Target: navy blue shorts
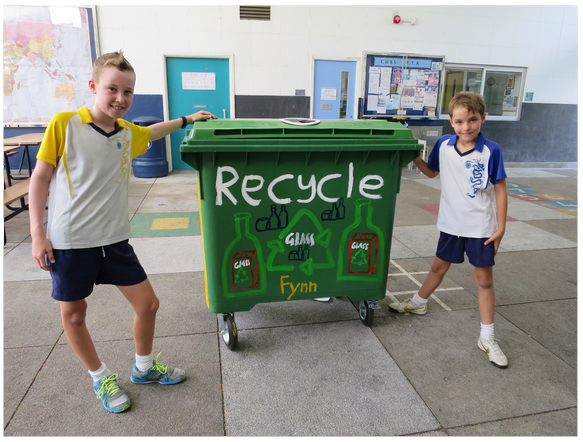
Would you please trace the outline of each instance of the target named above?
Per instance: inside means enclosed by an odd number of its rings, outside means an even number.
[[[147,276],[128,240],[101,247],[64,250],[53,249],[55,263],[50,263],[53,284],[52,297],[59,301],[71,302],[81,300],[89,296],[92,292],[95,284],[109,284],[119,286],[130,286],[138,284],[146,280]]]
[[[485,246],[484,243],[488,238],[472,238],[460,237],[441,232],[437,249],[436,256],[444,261],[451,263],[464,263],[464,252],[467,254],[469,262],[475,267],[485,268],[494,266],[494,243],[492,242]]]

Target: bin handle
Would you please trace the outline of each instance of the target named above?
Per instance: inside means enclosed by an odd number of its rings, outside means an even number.
[[[283,118],[279,120],[284,123],[289,124],[301,126],[306,126],[319,124],[320,120],[316,119],[296,118]]]

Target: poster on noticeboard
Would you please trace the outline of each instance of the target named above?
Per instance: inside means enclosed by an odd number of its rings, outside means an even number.
[[[362,118],[405,117],[436,119],[439,113],[439,103],[444,64],[444,56],[430,56],[413,54],[393,53],[365,53],[364,93],[362,114]]]

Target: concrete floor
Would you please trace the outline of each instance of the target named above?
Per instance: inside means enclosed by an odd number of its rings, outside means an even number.
[[[256,305],[251,311],[236,314],[240,345],[235,352],[228,350],[218,332],[217,317],[206,308],[200,230],[143,234],[144,219],[175,217],[198,221],[195,173],[177,172],[159,179],[131,179],[130,211],[135,238],[131,241],[161,301],[155,339],[155,352],[163,351],[160,361],[186,369],[188,380],[175,386],[131,384],[129,378],[134,352],[131,325],[133,311],[115,287],[98,286],[89,300],[88,325],[103,361],[120,374],[119,382],[132,400],[132,409],[118,415],[106,412],[94,395],[90,378],[68,345],[60,320],[58,303],[50,298],[51,276],[33,266],[27,212],[4,223],[8,241],[4,249],[4,436],[383,436],[406,435],[470,436],[577,436],[577,169],[509,169],[509,222],[495,265],[496,309],[496,334],[511,363],[505,371],[492,366],[476,344],[480,329],[473,269],[468,263],[452,266],[439,290],[430,300],[427,316],[400,315],[388,309],[388,303],[410,297],[422,283],[434,257],[438,234],[435,226],[440,182],[405,169],[397,202],[387,292],[370,329],[361,323],[355,306],[347,298],[334,298],[326,304],[310,300]]]

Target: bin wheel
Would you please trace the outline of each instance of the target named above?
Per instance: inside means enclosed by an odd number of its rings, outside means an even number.
[[[225,314],[224,319],[226,329],[221,332],[224,341],[227,347],[231,350],[235,350],[237,346],[238,340],[238,335],[236,325],[233,316],[230,314]]]
[[[367,301],[360,301],[358,307],[359,314],[360,318],[364,325],[368,327],[372,326],[373,321],[374,317],[374,310],[369,307]]]

